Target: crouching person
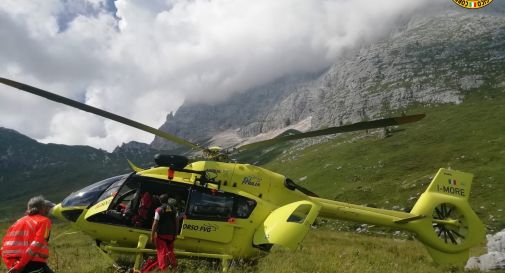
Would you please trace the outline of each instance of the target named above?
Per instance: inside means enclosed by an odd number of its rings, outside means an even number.
[[[51,202],[46,200],[41,196],[30,198],[27,207],[26,215],[15,222],[7,231],[2,241],[2,258],[8,269],[8,273],[54,273],[47,265],[47,260],[49,256],[49,251],[48,244],[51,226],[51,221],[47,216],[50,210],[55,205]]]

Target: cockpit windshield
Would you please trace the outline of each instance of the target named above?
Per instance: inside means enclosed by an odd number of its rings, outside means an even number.
[[[66,198],[61,203],[62,207],[77,206],[88,206],[92,204],[99,196],[113,184],[123,179],[121,178],[125,178],[129,175],[122,175],[109,178],[93,184],[73,193]]]

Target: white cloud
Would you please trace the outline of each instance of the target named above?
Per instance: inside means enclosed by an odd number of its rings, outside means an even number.
[[[330,65],[344,49],[355,47],[362,41],[376,37],[391,28],[399,17],[414,11],[427,3],[419,1],[391,0],[378,2],[371,0],[257,0],[253,1],[243,0],[159,0],[155,1],[135,0],[116,0],[117,16],[105,9],[109,1],[101,0],[62,1],[54,0],[36,1],[0,0],[0,35],[4,38],[0,46],[0,76],[22,81],[90,104],[156,127],[161,125],[168,112],[176,110],[185,99],[197,101],[216,102],[224,99],[234,92],[240,92],[291,73],[314,72]],[[21,95],[10,88],[0,85],[0,126],[11,128],[41,140],[69,144],[85,144],[110,150],[123,142],[134,140],[149,142],[154,136],[131,128],[28,95]]]

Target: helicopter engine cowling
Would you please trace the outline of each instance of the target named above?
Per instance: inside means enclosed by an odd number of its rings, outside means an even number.
[[[182,170],[188,165],[189,161],[188,157],[177,155],[156,154],[154,157],[155,163],[159,166],[168,167],[174,170]]]

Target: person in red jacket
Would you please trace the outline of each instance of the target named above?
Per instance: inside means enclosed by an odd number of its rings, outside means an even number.
[[[157,254],[157,262],[150,262],[142,271],[143,273],[153,270],[158,265],[159,269],[163,270],[168,267],[175,271],[177,267],[177,262],[174,250],[174,244],[177,234],[177,211],[175,207],[176,200],[172,198],[169,198],[167,194],[163,194],[158,198],[162,205],[156,209],[151,233],[151,241],[156,246]]]
[[[51,221],[47,216],[50,210],[55,205],[51,202],[46,200],[41,196],[32,197],[28,202],[26,215],[15,222],[7,231],[2,241],[2,247],[1,252],[2,258],[8,269],[8,273],[30,273],[34,272],[41,273],[54,273],[47,265],[47,260],[49,256],[49,250],[48,243],[51,227]]]
[[[152,219],[155,210],[153,197],[150,192],[145,191],[142,195],[138,209],[137,213],[133,216],[132,221],[134,226],[137,227],[147,228],[151,227]]]

